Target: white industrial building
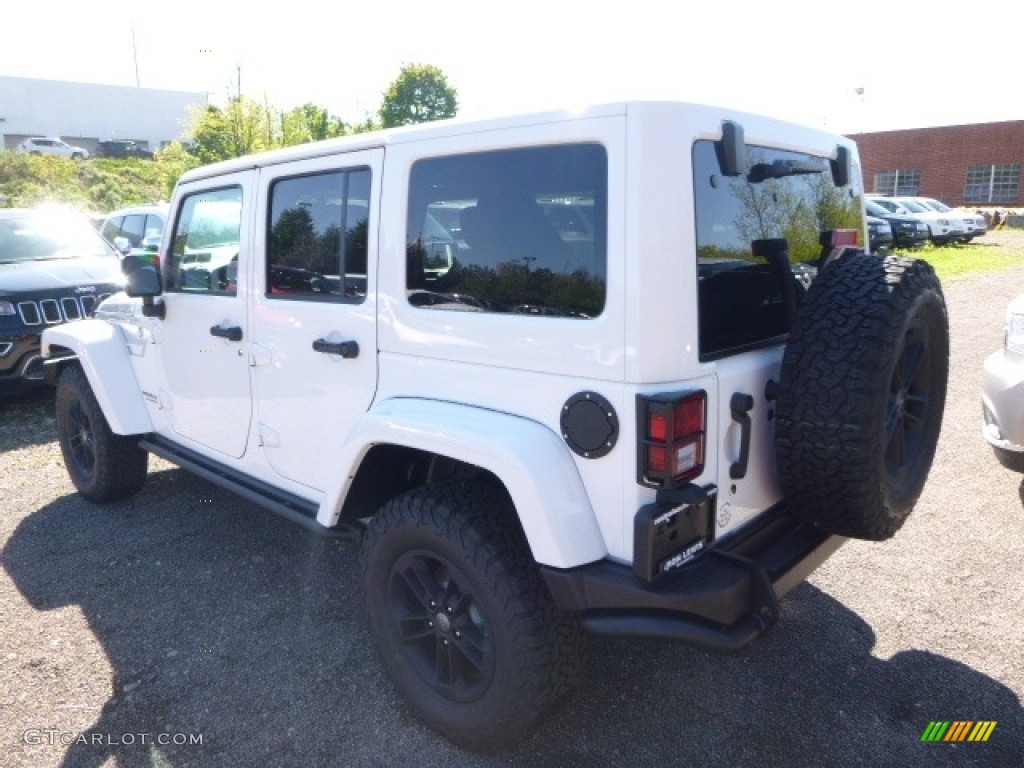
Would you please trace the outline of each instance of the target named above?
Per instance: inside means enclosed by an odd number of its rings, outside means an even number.
[[[130,139],[151,150],[158,149],[170,142],[182,139],[193,107],[205,107],[209,101],[205,93],[0,76],[0,146],[12,149],[27,136],[59,137],[68,143],[94,152],[98,142],[114,139]]]

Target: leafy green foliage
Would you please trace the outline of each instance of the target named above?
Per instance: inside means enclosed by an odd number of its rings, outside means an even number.
[[[157,153],[154,160],[100,158],[82,161],[56,157],[27,155],[10,151],[0,151],[0,198],[5,198],[0,204],[12,207],[27,207],[47,203],[65,203],[86,211],[104,212],[128,205],[146,203],[168,198],[178,177],[187,170],[198,165],[200,160],[187,153],[179,144],[173,144]]]
[[[399,77],[393,82],[385,94],[383,102],[378,114],[383,128],[426,122],[454,117],[458,109],[458,95],[456,90],[448,84],[447,79],[440,69],[431,65],[410,64],[402,67]]]
[[[125,206],[168,199],[179,177],[191,168],[260,151],[407,124],[452,117],[457,112],[457,94],[439,68],[428,65],[406,65],[389,89],[379,112],[380,124],[370,115],[352,125],[311,102],[285,112],[266,102],[261,103],[244,96],[234,97],[224,109],[210,104],[190,116],[189,151],[177,142],[156,153],[153,161],[130,158],[96,158],[83,161],[55,157],[28,155],[0,149],[0,207],[24,207],[47,203],[65,203],[87,211],[104,212]]]

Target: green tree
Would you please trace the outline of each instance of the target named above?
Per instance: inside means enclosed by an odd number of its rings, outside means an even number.
[[[224,111],[213,105],[209,105],[193,113],[189,133],[192,144],[192,150],[198,159],[203,163],[209,163],[233,157],[230,137],[231,129]]]
[[[403,66],[398,77],[384,94],[383,101],[378,113],[382,127],[386,128],[454,117],[458,109],[457,91],[448,84],[446,76],[437,67],[430,65],[409,64]]]
[[[165,197],[169,199],[179,177],[186,171],[198,166],[200,162],[198,158],[185,150],[181,143],[173,142],[155,153],[154,164],[159,175],[161,185],[164,191]]]
[[[311,103],[307,103],[280,115],[280,125],[281,145],[288,146],[346,135],[351,132],[350,127],[343,121],[330,113],[327,109]]]
[[[268,104],[262,104],[243,96],[232,99],[224,109],[211,105],[194,113],[189,133],[193,142],[194,152],[202,163],[216,162],[280,146],[280,138],[276,129],[277,122],[274,118],[274,109]]]

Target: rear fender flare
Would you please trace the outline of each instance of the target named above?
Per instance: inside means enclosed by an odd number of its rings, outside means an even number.
[[[337,524],[345,497],[365,455],[375,445],[390,444],[423,450],[480,467],[493,473],[505,486],[513,502],[536,562],[553,567],[567,568],[598,560],[607,555],[607,548],[577,468],[564,442],[548,427],[529,419],[471,406],[412,398],[395,398],[373,407],[352,431],[339,465],[348,468],[326,492],[317,520],[327,527]]]

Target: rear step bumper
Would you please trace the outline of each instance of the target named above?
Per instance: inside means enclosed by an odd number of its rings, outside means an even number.
[[[653,585],[638,579],[630,566],[603,561],[568,570],[542,568],[543,574],[559,608],[580,613],[586,630],[599,634],[679,640],[707,650],[737,651],[768,631],[779,618],[779,600],[827,559],[848,539],[822,532],[813,525],[796,520],[779,507],[740,538],[709,549],[695,561]]]

